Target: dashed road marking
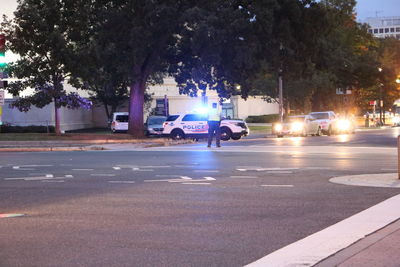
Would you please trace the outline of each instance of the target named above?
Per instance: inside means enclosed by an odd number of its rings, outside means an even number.
[[[107,177],[112,177],[117,175],[115,174],[89,174],[92,176]]]
[[[218,170],[194,170],[194,172],[198,172],[211,173],[217,173],[220,171]]]
[[[74,171],[92,171],[95,169],[71,169]]]
[[[113,167],[114,170],[121,170],[121,167]]]
[[[107,181],[110,183],[117,183],[128,184],[132,184],[136,182],[134,181]]]
[[[292,171],[267,171],[267,174],[291,174],[294,172]]]
[[[285,187],[290,188],[295,186],[293,185],[274,185],[270,184],[272,185],[260,185],[263,187]]]
[[[26,215],[24,214],[0,214],[0,218],[8,218],[21,217]]]
[[[187,185],[211,185],[211,183],[199,183],[189,182],[185,182],[180,184]]]
[[[242,178],[249,179],[254,179],[259,177],[256,176],[230,176],[230,178],[238,178],[238,179]]]
[[[41,182],[54,183],[63,183],[66,181],[62,180],[41,180]]]

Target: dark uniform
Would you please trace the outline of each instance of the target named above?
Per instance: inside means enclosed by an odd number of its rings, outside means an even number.
[[[211,147],[212,141],[214,135],[215,133],[216,141],[216,146],[220,148],[220,128],[221,116],[217,103],[213,103],[212,105],[212,109],[209,111],[208,116],[208,147]]]

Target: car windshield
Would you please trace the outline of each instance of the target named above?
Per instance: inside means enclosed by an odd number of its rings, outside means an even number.
[[[117,115],[116,117],[116,121],[121,122],[128,122],[129,120],[129,116],[127,115]]]
[[[311,114],[313,118],[318,119],[329,119],[329,114],[327,113],[313,113]]]
[[[160,125],[164,123],[166,119],[166,117],[149,117],[148,122],[149,125]]]

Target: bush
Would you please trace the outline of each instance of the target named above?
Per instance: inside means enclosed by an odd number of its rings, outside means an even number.
[[[271,114],[267,115],[253,116],[248,116],[246,120],[247,123],[271,123],[279,120],[279,114]]]
[[[5,125],[1,125],[0,128],[1,129],[0,132],[3,133],[47,133],[49,130],[49,133],[54,133],[55,131],[55,127],[53,126],[37,126],[33,125],[27,126],[17,126]]]

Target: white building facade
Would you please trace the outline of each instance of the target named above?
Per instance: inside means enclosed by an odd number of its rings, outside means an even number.
[[[202,97],[192,97],[185,95],[180,95],[179,91],[173,78],[166,78],[162,84],[149,87],[149,92],[152,96],[152,101],[149,108],[144,112],[144,119],[161,103],[168,102],[168,114],[176,114],[190,112],[195,112],[197,108],[204,105],[204,101]],[[222,103],[222,112],[224,117],[244,119],[251,115],[260,115],[277,114],[279,109],[278,104],[267,101],[261,96],[250,96],[246,101],[239,96],[232,96],[229,100]],[[103,106],[95,106],[88,110],[81,108],[73,110],[65,108],[61,108],[60,113],[60,122],[61,130],[64,131],[97,127],[107,127],[108,121],[105,110]],[[3,109],[2,120],[4,124],[19,126],[40,125],[44,126],[49,125],[55,125],[54,108],[53,104],[48,105],[41,109],[34,107],[27,112],[21,112],[16,109],[12,109],[8,106],[13,102],[9,94]],[[216,92],[208,90],[205,98],[208,105],[220,101]],[[74,91],[85,96],[86,92],[74,89],[67,85],[66,86],[67,91]],[[118,111],[128,111],[129,103],[125,103]]]
[[[365,20],[365,24],[366,23],[370,26],[369,33],[373,34],[375,37],[380,38],[392,37],[397,39],[400,40],[400,16],[396,16],[392,17],[370,17]]]

